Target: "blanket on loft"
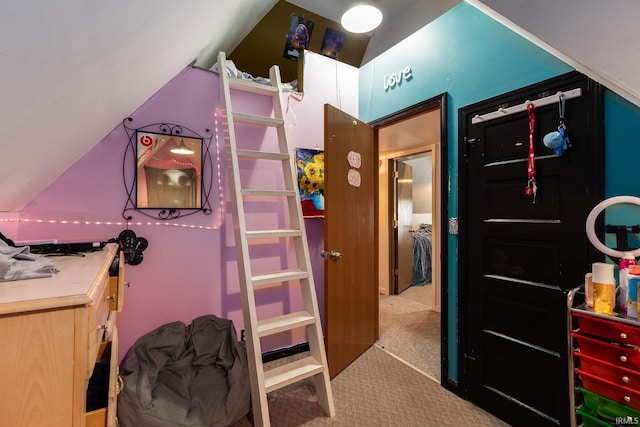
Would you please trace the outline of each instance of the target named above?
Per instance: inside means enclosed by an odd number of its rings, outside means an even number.
[[[188,426],[209,427],[228,426],[247,415],[250,409],[250,385],[246,349],[238,340],[232,321],[211,315],[195,318],[189,327],[179,321],[163,325],[138,339],[129,351],[121,374],[124,386],[118,397],[118,418],[122,427],[179,427]]]
[[[413,262],[412,285],[421,286],[432,282],[432,264],[431,260],[432,250],[432,228],[431,224],[422,224],[419,228],[412,233],[413,237]]]
[[[227,59],[227,75],[234,78],[245,80],[250,80],[256,83],[262,84],[269,85],[271,84],[270,79],[265,77],[255,77],[249,73],[238,70],[236,66],[233,61]],[[282,82],[282,89],[286,91],[297,91],[298,87],[298,83],[297,80],[292,80],[294,81],[288,83]],[[219,67],[217,62],[209,69],[219,75]]]

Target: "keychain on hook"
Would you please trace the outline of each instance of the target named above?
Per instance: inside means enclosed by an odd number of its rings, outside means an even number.
[[[565,113],[565,97],[564,93],[558,93],[559,101],[558,99],[559,117],[559,123],[558,130],[546,134],[543,139],[543,142],[546,147],[553,149],[558,156],[562,156],[564,150],[568,149],[570,145],[570,141],[566,133],[566,126],[564,121]]]
[[[533,195],[533,204],[535,204],[536,196],[538,191],[535,173],[535,158],[533,136],[534,136],[535,118],[534,107],[533,103],[527,103],[527,110],[529,118],[529,141],[528,164],[528,178],[527,185],[524,191],[525,195]]]

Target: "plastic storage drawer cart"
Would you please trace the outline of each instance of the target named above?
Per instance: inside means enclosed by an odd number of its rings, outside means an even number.
[[[636,319],[628,318],[623,315],[601,315],[577,301],[581,298],[582,288],[576,288],[569,293],[568,300],[570,333],[569,338],[569,353],[574,356],[570,358],[569,375],[571,388],[574,392],[571,397],[573,425],[594,426],[623,425],[633,425],[640,424],[640,322]]]

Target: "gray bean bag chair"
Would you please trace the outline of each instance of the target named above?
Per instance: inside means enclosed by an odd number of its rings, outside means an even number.
[[[250,386],[246,350],[243,344],[238,342],[233,322],[213,315],[207,315],[194,319],[189,327],[180,321],[164,325],[139,338],[129,351],[120,374],[125,386],[118,396],[118,418],[122,427],[178,427],[189,426],[208,427],[229,426],[247,415],[250,409]]]

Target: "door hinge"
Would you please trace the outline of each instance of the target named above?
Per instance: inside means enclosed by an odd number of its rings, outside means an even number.
[[[399,225],[399,223],[397,219],[394,219],[392,225],[394,229],[397,229]]]
[[[398,179],[399,177],[399,173],[398,171],[394,171],[393,174],[393,178]]]

